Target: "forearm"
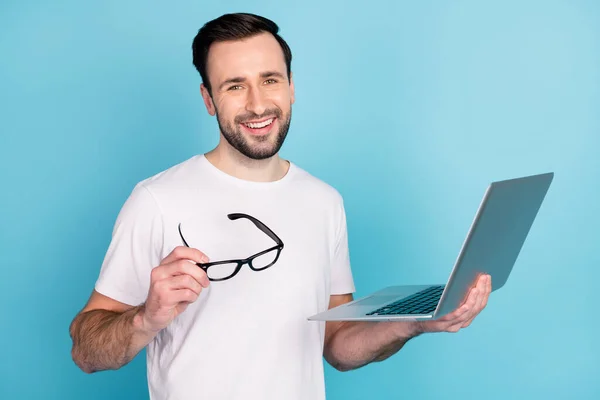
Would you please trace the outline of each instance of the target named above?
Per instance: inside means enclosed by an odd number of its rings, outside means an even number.
[[[330,364],[340,371],[345,371],[359,368],[372,362],[383,361],[400,350],[410,339],[420,334],[418,323],[406,322],[348,322],[342,323],[325,348],[325,357]]]
[[[89,373],[111,369],[117,369],[128,363],[156,336],[156,332],[150,332],[143,329],[141,319],[142,305],[121,313],[112,311],[98,309],[85,312],[77,316],[73,321],[70,327],[70,334],[73,341],[72,354],[73,360],[84,372]]]

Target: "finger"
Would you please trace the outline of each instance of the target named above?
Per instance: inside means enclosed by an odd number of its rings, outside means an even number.
[[[460,315],[464,316],[467,313],[472,310],[481,293],[481,288],[480,290],[479,286],[474,286],[470,291],[469,295],[465,302],[463,306],[465,311],[465,312]]]
[[[486,292],[490,277],[489,274],[485,274],[481,276],[479,280],[479,285],[482,291],[482,292]]]
[[[492,290],[491,281],[491,276],[487,275],[486,276],[485,283],[484,283],[481,297],[481,301],[479,305],[481,311],[486,305]]]
[[[461,324],[456,324],[452,325],[446,329],[446,332],[453,333],[457,333],[461,328]]]
[[[471,311],[477,298],[478,294],[476,289],[472,289],[468,299],[465,303],[454,311],[440,318],[433,321],[424,321],[422,324],[427,326],[427,331],[436,332],[457,332],[461,327],[471,316]]]
[[[451,321],[451,325],[458,325],[460,326],[470,319],[476,312],[477,305],[480,300],[482,292],[477,287],[472,289],[472,290],[467,301],[463,307],[464,311],[453,320]]]
[[[477,315],[481,312],[487,303],[487,299],[490,292],[488,282],[488,277],[487,275],[483,277],[479,294],[476,300],[472,311],[472,315],[468,318],[471,320]]]
[[[169,264],[178,260],[185,259],[193,261],[199,263],[204,263],[208,261],[208,256],[196,248],[192,248],[184,246],[178,246],[173,249],[162,261],[161,264]]]
[[[202,290],[203,286],[195,279],[190,275],[186,274],[182,274],[173,277],[169,279],[169,289],[172,290],[188,289],[199,295]]]
[[[471,324],[475,318],[485,307],[491,291],[491,278],[489,275],[485,277],[484,290],[480,294],[476,302],[472,315],[463,323],[462,328],[465,328],[471,325]]]
[[[152,270],[151,280],[155,282],[163,280],[167,280],[174,276],[181,275],[189,275],[193,278],[203,287],[208,287],[209,283],[209,280],[204,270],[203,270],[196,265],[186,260],[179,260],[168,264],[159,266]]]
[[[485,273],[481,273],[478,279],[479,283],[483,285],[484,285],[488,282],[487,281],[489,274]]]
[[[476,287],[475,285],[474,292],[475,296],[472,296],[473,304],[472,302],[472,307],[471,311],[476,311],[479,306],[484,298],[487,291],[487,275],[483,274],[477,279]]]
[[[463,322],[461,326],[463,328],[465,328],[471,325],[471,324],[480,311],[480,309],[477,309],[473,312],[472,312],[470,316],[464,321]]]
[[[465,305],[468,301],[471,296],[474,289],[475,289],[476,285],[472,285],[464,296],[461,303],[461,306]]]
[[[486,288],[486,294],[484,302],[483,307],[487,306],[487,303],[493,289],[492,284],[492,279],[491,275],[488,275],[487,277]]]
[[[471,311],[476,313],[482,302],[487,290],[486,286],[488,285],[486,284],[487,280],[486,275],[482,275],[478,280],[477,287],[477,295],[475,299],[474,298],[473,306]]]
[[[487,305],[490,296],[492,291],[491,276],[487,274],[485,283],[484,290],[481,296],[481,301],[478,307],[478,313],[482,311]]]
[[[472,285],[459,308],[448,314],[438,319],[437,321],[444,322],[450,322],[452,325],[461,321],[463,322],[470,318],[469,314],[475,306],[481,293],[485,290],[485,282],[486,282],[485,275],[480,275],[475,281],[475,285]],[[484,285],[482,288],[481,285]]]
[[[167,268],[168,273],[172,276],[179,275],[189,275],[199,283],[204,288],[208,287],[210,282],[206,273],[203,269],[192,263],[186,260],[180,260],[170,264]]]
[[[465,328],[471,325],[471,324],[475,318],[479,313],[478,311],[473,311],[468,318],[462,322],[461,327],[461,328]]]
[[[465,302],[465,303],[451,313],[445,315],[437,320],[437,321],[442,322],[448,322],[450,326],[451,325],[453,324],[462,317],[469,311],[470,305],[469,301]]]
[[[168,300],[171,305],[175,305],[181,303],[192,303],[197,300],[198,294],[193,291],[189,289],[179,289],[172,291],[169,295]]]
[[[441,323],[451,322],[455,320],[461,316],[466,310],[466,306],[462,304],[462,306],[455,310],[435,320]]]
[[[478,305],[481,301],[481,293],[475,302],[471,307],[468,312],[467,312],[460,318],[454,321],[455,323],[448,328],[448,332],[458,332],[460,329],[468,327],[479,313],[478,309]]]
[[[467,293],[464,298],[462,303],[463,305],[467,303],[473,296],[474,291],[482,291],[484,290],[485,282],[485,275],[481,274],[479,274],[474,280],[471,285],[468,292]]]
[[[468,328],[474,320],[475,316],[472,317],[466,321],[460,326],[462,328],[460,329]]]
[[[183,301],[188,302],[195,301],[199,294],[193,290],[187,287],[177,288],[175,287],[184,286],[186,285],[179,279],[173,281],[165,279],[153,283],[151,291],[152,297],[152,301],[156,307],[160,308],[163,307],[172,307]],[[174,279],[180,277],[172,277]],[[185,275],[181,275],[182,278]]]

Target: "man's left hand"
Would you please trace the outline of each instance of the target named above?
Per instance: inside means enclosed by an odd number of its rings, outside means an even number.
[[[477,315],[486,307],[488,299],[492,289],[491,280],[491,276],[483,273],[475,282],[471,288],[468,295],[462,305],[454,311],[436,320],[424,321],[417,322],[419,333],[438,332],[457,332],[461,329],[469,326]]]

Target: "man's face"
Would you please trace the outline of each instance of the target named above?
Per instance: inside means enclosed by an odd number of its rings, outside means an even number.
[[[210,48],[207,64],[207,70],[212,90],[212,98],[202,85],[202,93],[207,109],[211,115],[217,115],[217,120],[222,134],[230,145],[247,157],[256,160],[269,158],[277,153],[285,140],[291,119],[291,106],[294,101],[294,90],[293,81],[288,81],[286,65],[282,49],[274,37],[268,33],[263,33],[244,40],[214,43]]]

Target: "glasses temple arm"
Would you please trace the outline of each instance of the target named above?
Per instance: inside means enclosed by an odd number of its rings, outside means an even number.
[[[262,231],[272,239],[279,245],[283,245],[282,240],[270,229],[263,223],[257,219],[249,215],[240,213],[234,213],[232,214],[228,214],[228,216],[231,220],[235,220],[241,218],[246,218],[250,220],[256,227]]]
[[[181,238],[186,247],[190,247],[183,236],[181,230],[181,224],[178,225],[178,230]]]

